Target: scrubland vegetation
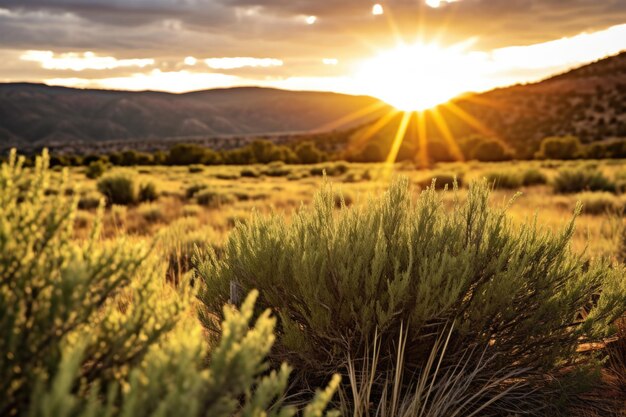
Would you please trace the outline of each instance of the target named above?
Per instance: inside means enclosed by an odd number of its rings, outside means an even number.
[[[0,170],[1,195],[0,370],[0,415],[63,416],[357,416],[620,416],[626,411],[626,284],[625,169],[622,161],[540,161],[441,163],[427,170],[406,162],[393,165],[325,161],[308,148],[295,154],[308,165],[279,162],[213,166],[204,159],[180,166],[95,167],[93,160],[88,166],[51,171],[46,153],[29,169],[13,154]]]

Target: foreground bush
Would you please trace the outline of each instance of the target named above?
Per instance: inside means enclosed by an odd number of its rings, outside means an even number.
[[[267,217],[257,214],[234,230],[220,258],[213,256],[198,265],[196,273],[204,283],[200,297],[206,309],[204,324],[211,331],[216,325],[210,314],[219,311],[221,304],[255,287],[260,290],[260,306],[272,308],[280,318],[280,336],[276,355],[297,365],[301,375],[323,375],[330,371],[342,370],[347,358],[366,358],[368,343],[380,336],[381,358],[391,357],[403,324],[409,326],[405,355],[408,375],[424,370],[437,335],[452,320],[457,324],[448,341],[448,354],[442,366],[458,363],[460,352],[470,346],[481,349],[489,345],[489,355],[496,358],[481,369],[477,379],[488,378],[510,364],[523,371],[517,377],[543,387],[545,372],[556,376],[570,364],[585,359],[576,350],[581,341],[598,341],[608,333],[608,323],[626,310],[626,289],[622,270],[613,269],[605,261],[591,262],[570,252],[568,245],[574,231],[573,219],[559,235],[541,231],[532,223],[516,227],[508,220],[505,212],[488,206],[489,186],[486,182],[470,185],[466,200],[454,202],[452,210],[445,210],[441,193],[428,189],[413,204],[407,179],[395,182],[381,198],[369,200],[367,204],[335,210],[334,193],[327,184],[315,198],[313,207],[299,209],[288,223],[280,214]],[[584,319],[574,320],[582,309],[588,312]]]
[[[585,191],[605,191],[614,192],[616,189],[616,184],[602,174],[599,170],[586,167],[576,167],[574,168],[566,168],[559,171],[553,182],[554,191],[557,193],[573,193]]]
[[[77,200],[58,192],[48,197],[43,193],[50,179],[46,154],[37,159],[34,172],[26,171],[13,152],[9,161],[0,168],[0,296],[0,393],[0,415],[47,417],[78,416],[171,416],[175,415],[216,417],[245,416],[294,416],[296,409],[284,405],[284,391],[288,382],[289,368],[284,364],[278,372],[270,372],[265,357],[273,345],[275,319],[266,311],[251,325],[256,293],[246,299],[239,311],[229,305],[223,312],[222,335],[210,351],[191,307],[192,290],[182,282],[177,290],[165,284],[162,267],[143,245],[120,242],[108,243],[97,240],[97,227],[85,243],[71,242]],[[319,392],[313,402],[302,411],[305,417],[319,417],[339,382],[335,377],[326,391]]]
[[[97,186],[98,190],[105,196],[108,204],[127,205],[131,205],[136,203],[138,199],[137,188],[131,172],[116,172],[104,176],[98,181]]]

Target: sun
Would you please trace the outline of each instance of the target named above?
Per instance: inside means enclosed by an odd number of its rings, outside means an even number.
[[[471,90],[481,76],[480,60],[471,53],[465,51],[467,44],[461,44],[446,48],[439,47],[436,43],[428,44],[417,43],[409,45],[401,45],[392,50],[381,52],[376,56],[363,62],[357,71],[355,78],[361,89],[403,111],[424,110],[448,101],[458,95]]]

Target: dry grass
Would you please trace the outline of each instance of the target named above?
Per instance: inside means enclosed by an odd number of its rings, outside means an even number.
[[[439,178],[438,184],[451,186],[454,176],[462,179],[458,197],[463,198],[464,185],[495,172],[531,172],[542,175],[550,181],[557,175],[560,169],[591,165],[609,178],[617,178],[624,170],[612,161],[566,161],[562,162],[518,161],[499,163],[481,163],[472,161],[467,163],[439,163],[431,170],[416,169],[410,164],[396,165],[395,174],[380,164],[350,164],[343,162],[313,165],[255,166],[209,166],[198,169],[159,166],[135,168],[136,183],[154,183],[161,196],[149,206],[107,208],[104,225],[106,237],[122,233],[147,237],[155,235],[162,228],[182,217],[195,217],[201,226],[207,226],[225,233],[238,221],[244,220],[252,210],[283,212],[288,215],[299,205],[310,203],[311,197],[324,179],[320,174],[325,170],[336,188],[341,190],[347,203],[365,203],[360,196],[384,189],[394,174],[409,176],[416,193],[434,178]],[[556,230],[571,216],[577,201],[582,199],[587,208],[579,218],[573,249],[580,252],[585,250],[593,256],[606,256],[617,258],[620,228],[616,226],[613,212],[624,207],[625,197],[595,193],[560,195],[554,194],[551,185],[539,185],[494,191],[493,204],[503,204],[517,192],[523,192],[509,211],[514,219],[522,219],[538,215],[539,223]],[[99,201],[95,181],[85,177],[79,168],[70,171],[84,208],[93,212]]]

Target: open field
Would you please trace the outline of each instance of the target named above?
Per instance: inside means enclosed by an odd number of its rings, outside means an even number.
[[[208,417],[253,416],[342,416],[437,417],[476,415],[501,416],[622,416],[626,406],[626,283],[624,279],[626,179],[623,161],[540,161],[493,163],[444,163],[427,170],[408,164],[356,164],[337,161],[314,165],[154,166],[48,169],[46,153],[29,168],[12,158],[1,168],[0,268],[0,304],[3,308],[0,367],[8,377],[0,383],[0,415],[70,416],[171,415],[184,412]]]
[[[584,250],[593,257],[606,256],[614,259],[618,256],[622,214],[626,206],[626,195],[604,191],[592,192],[586,191],[562,194],[554,191],[552,183],[560,169],[572,167],[595,167],[608,178],[626,181],[626,168],[624,160],[589,161],[523,161],[496,163],[440,163],[431,169],[417,169],[411,164],[396,164],[393,168],[380,164],[365,164],[336,162],[314,165],[270,165],[174,167],[153,166],[122,168],[113,168],[111,172],[129,172],[137,184],[154,183],[159,195],[157,201],[107,209],[105,217],[105,236],[112,236],[122,233],[149,238],[182,218],[197,224],[214,245],[219,246],[227,233],[238,220],[244,220],[255,210],[262,212],[278,212],[288,216],[302,204],[308,205],[323,181],[323,171],[336,191],[339,205],[339,194],[343,195],[346,204],[366,204],[369,193],[380,193],[385,190],[393,177],[405,176],[410,179],[412,189],[416,194],[430,184],[433,178],[438,178],[439,189],[446,185],[452,190],[452,180],[455,176],[460,184],[458,194],[461,199],[467,192],[467,184],[484,178],[493,183],[498,175],[511,176],[522,175],[527,171],[538,171],[546,177],[532,185],[496,183],[491,199],[493,206],[504,206],[519,193],[507,211],[512,219],[522,221],[537,216],[538,223],[557,231],[572,217],[578,200],[583,204],[582,214],[577,219],[577,227],[573,239],[573,249],[581,254]],[[70,182],[90,208],[78,211],[78,235],[82,236],[95,212],[98,197],[97,181],[85,177],[83,168],[70,168]],[[445,198],[452,200],[454,194],[450,191]]]

